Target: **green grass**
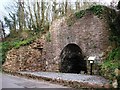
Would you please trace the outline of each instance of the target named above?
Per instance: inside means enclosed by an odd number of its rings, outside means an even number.
[[[12,42],[12,47],[17,49],[18,48],[21,46],[30,45],[28,44],[32,43],[35,38],[34,36],[33,38],[29,38],[25,40],[21,41]]]
[[[35,37],[24,39],[26,40],[18,40],[7,42],[9,41],[1,42],[0,45],[0,54],[1,58],[0,56],[0,62],[4,63],[6,57],[6,53],[13,48],[17,49],[21,47],[21,46],[25,46],[28,45],[33,42],[36,38],[36,36],[33,36]]]
[[[21,46],[25,46],[31,44],[36,38],[40,38],[40,34],[41,36],[40,32],[38,32],[27,30],[25,30],[21,32],[20,31],[13,33],[15,34],[10,34],[6,37],[4,42],[0,42],[0,54],[1,58],[0,56],[0,63],[1,61],[3,65],[4,62],[6,57],[7,52],[13,48],[17,49],[21,47]]]

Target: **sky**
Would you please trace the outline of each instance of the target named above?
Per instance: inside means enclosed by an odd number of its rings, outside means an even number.
[[[5,6],[8,6],[13,3],[12,3],[14,0],[0,0],[0,21],[3,18],[3,16],[7,14],[7,10],[5,9]],[[110,4],[110,3],[112,0],[89,0],[89,1],[96,1],[99,2],[99,1],[103,3]],[[67,0],[73,2],[77,0]],[[119,1],[119,0],[114,0],[114,1]],[[61,2],[62,0],[60,0]],[[80,0],[83,1],[83,0]],[[32,0],[31,1],[32,1]],[[59,0],[58,0],[59,1]],[[88,0],[87,1],[88,1]]]
[[[7,6],[13,5],[13,2],[16,0],[0,0],[0,20],[4,21],[3,20],[3,17],[8,15],[7,10],[4,8]],[[99,2],[103,3],[107,5],[110,5],[110,3],[112,0],[80,0],[82,1],[86,1]],[[75,2],[77,0],[67,0],[70,2]],[[10,33],[8,32],[10,31],[6,30],[6,34]],[[114,1],[118,2],[120,0],[114,0]],[[59,1],[64,1],[62,0],[56,0]],[[28,0],[31,1],[35,1],[33,0]],[[24,1],[25,1],[26,0],[24,0]],[[48,1],[49,1],[50,0],[48,0]]]
[[[1,20],[3,16],[7,14],[5,7],[6,6],[10,5],[13,0],[0,0],[0,20]]]

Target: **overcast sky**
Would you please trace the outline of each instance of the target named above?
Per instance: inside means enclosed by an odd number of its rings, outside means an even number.
[[[5,11],[5,6],[9,6],[11,4],[13,4],[11,3],[15,0],[0,0],[0,20],[1,20],[3,16],[7,14],[6,9]],[[99,2],[99,1],[103,3],[110,4],[110,3],[112,0],[80,0],[83,1],[91,1],[95,2],[93,1]],[[77,0],[67,0],[73,2]],[[120,1],[118,0],[113,0],[115,1]],[[33,0],[31,0],[31,1],[32,1]],[[60,0],[61,1],[63,0]],[[59,0],[58,0],[58,1],[59,1]]]
[[[4,8],[7,6],[13,5],[13,1],[15,0],[0,0],[0,20],[3,20],[3,16],[4,16],[8,15],[7,10]],[[86,1],[99,2],[103,3],[107,5],[110,5],[110,2],[114,0],[80,0],[82,1]],[[77,0],[67,0],[70,2],[75,2]],[[9,35],[9,30],[7,29],[5,29],[7,35],[8,33]],[[118,2],[120,0],[115,0],[113,1]],[[36,1],[34,0],[28,0],[31,1]],[[56,0],[59,1],[64,1],[62,0]],[[18,0],[16,0],[16,1],[17,1]],[[25,0],[25,1],[26,1],[27,0]],[[48,1],[49,1],[50,0],[48,0]]]

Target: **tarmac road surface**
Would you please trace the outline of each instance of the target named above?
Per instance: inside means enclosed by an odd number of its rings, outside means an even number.
[[[56,84],[52,84],[48,82],[35,80],[23,78],[21,77],[13,76],[5,74],[1,74],[3,75],[0,74],[0,81],[1,80],[2,80],[1,84],[2,82],[2,87],[0,85],[0,89],[1,88],[69,88],[61,85]]]

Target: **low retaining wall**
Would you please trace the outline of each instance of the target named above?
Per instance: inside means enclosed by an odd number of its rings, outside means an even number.
[[[81,88],[92,88],[90,89],[95,88],[112,88],[112,86],[108,84],[103,85],[97,84],[91,84],[87,82],[82,82],[74,81],[70,81],[64,80],[57,78],[55,79],[46,77],[31,75],[33,74],[29,74],[23,73],[25,74],[18,72],[4,71],[5,73],[10,74],[16,76],[20,76],[21,78],[21,76],[29,79],[42,80],[44,80],[52,83],[59,84],[61,85],[70,87],[78,89]]]

